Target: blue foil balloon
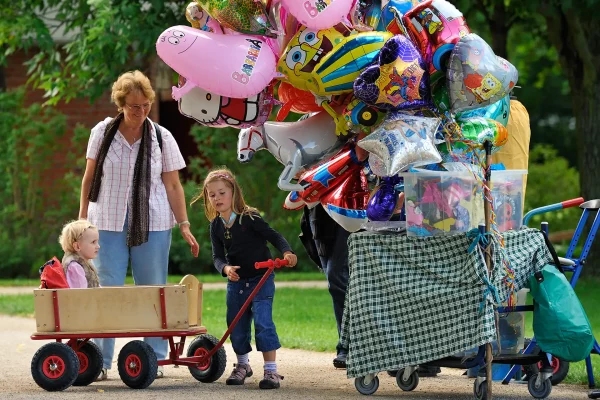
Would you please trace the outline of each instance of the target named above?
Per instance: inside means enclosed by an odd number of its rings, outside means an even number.
[[[502,125],[507,126],[510,113],[510,95],[508,95],[499,101],[488,106],[476,109],[463,112],[457,114],[457,119],[462,121],[468,119],[476,117],[482,117],[495,120],[501,123]]]
[[[388,177],[382,178],[382,182],[377,191],[370,199],[367,206],[367,217],[372,221],[388,221],[392,216],[397,204],[398,199],[398,195],[395,189],[395,185],[400,182],[400,178],[396,176]]]
[[[429,88],[429,77],[426,65],[420,53],[410,40],[403,36],[397,35],[388,40],[380,51],[378,64],[371,66],[362,72],[354,83],[354,92],[356,97],[368,104],[383,110],[406,110],[427,107],[431,106]]]

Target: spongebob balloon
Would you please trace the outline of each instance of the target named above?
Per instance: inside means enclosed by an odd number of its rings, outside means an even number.
[[[298,89],[311,91],[314,93],[317,88],[314,84],[312,77],[312,73],[315,67],[323,57],[331,51],[335,45],[341,42],[344,38],[344,34],[336,29],[335,27],[318,31],[302,27],[290,41],[278,63],[277,67],[278,71],[286,76],[288,82]]]
[[[316,31],[303,27],[297,32],[288,45],[277,65],[277,70],[294,86],[300,89],[311,91],[317,98],[317,102],[335,119],[337,127],[336,133],[346,135],[348,131],[348,125],[343,117],[337,113],[329,104],[327,96],[352,92],[354,82],[361,72],[376,60],[380,50],[388,39],[393,35],[387,32],[363,32],[345,37],[336,27],[324,30]]]

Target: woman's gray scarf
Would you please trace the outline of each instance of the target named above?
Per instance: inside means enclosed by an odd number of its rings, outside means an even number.
[[[135,164],[132,187],[132,197],[131,208],[128,213],[128,224],[126,244],[131,247],[140,245],[148,241],[149,225],[149,203],[151,179],[151,158],[152,144],[150,127],[150,123],[147,118],[143,124],[143,132],[139,152]],[[97,201],[102,181],[103,171],[103,165],[109,149],[118,129],[120,123],[125,116],[121,113],[109,122],[106,128],[104,137],[98,152],[96,159],[96,166],[88,198],[92,203]]]

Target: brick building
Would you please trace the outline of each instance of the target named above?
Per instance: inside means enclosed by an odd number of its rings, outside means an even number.
[[[187,163],[190,157],[198,154],[197,146],[189,134],[190,128],[196,122],[178,113],[177,103],[170,98],[170,76],[171,72],[163,63],[156,69],[157,72],[149,76],[157,95],[150,117],[172,132],[177,141],[181,151]],[[88,99],[74,99],[67,103],[61,102],[56,106],[57,110],[66,115],[68,128],[61,140],[57,145],[57,154],[67,149],[73,152],[78,152],[85,158],[85,148],[78,149],[70,148],[73,129],[79,123],[90,129],[100,121],[107,117],[116,115],[116,107],[110,100],[110,86],[106,93],[92,104]],[[5,85],[8,90],[17,88],[27,82],[27,69],[23,64],[31,58],[32,54],[21,51],[9,56],[7,64],[4,68]],[[30,90],[27,94],[27,104],[42,103],[46,100],[43,96],[44,90]],[[59,176],[63,176],[66,171],[66,166],[56,159],[50,174],[47,178],[51,181]]]

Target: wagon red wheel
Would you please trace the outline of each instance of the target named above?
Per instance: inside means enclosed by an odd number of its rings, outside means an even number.
[[[142,368],[142,362],[138,356],[133,354],[132,354],[127,357],[127,358],[125,362],[125,369],[128,375],[132,377],[136,377],[140,375]]]
[[[119,374],[123,382],[128,386],[135,389],[142,389],[147,387],[153,382],[157,375],[158,363],[155,353],[151,346],[140,340],[136,340],[128,343],[123,347],[119,354],[118,361],[118,366]]]
[[[81,374],[85,372],[88,369],[89,365],[89,360],[87,356],[87,355],[82,352],[79,351],[76,353],[79,360],[79,372],[77,373]]]
[[[210,367],[211,361],[208,357],[207,359],[206,356],[209,352],[206,348],[202,347],[195,349],[194,356],[196,357],[200,356],[204,357],[200,363],[198,364],[197,368],[202,371],[206,371]]]
[[[102,353],[99,348],[94,342],[79,340],[74,348],[77,348],[76,352],[79,363],[79,369],[77,378],[73,384],[73,386],[86,386],[95,381],[102,371],[103,363]]]
[[[52,379],[58,379],[64,374],[65,370],[65,364],[64,360],[60,357],[55,355],[53,355],[46,358],[43,363],[42,371],[47,378]]]
[[[37,351],[32,360],[31,367],[32,376],[36,383],[42,388],[49,391],[60,391],[64,390],[73,384],[77,377],[80,368],[78,358],[74,350],[65,344],[56,342],[54,343],[49,343],[43,346]]]
[[[220,347],[210,358],[205,358],[196,366],[190,366],[189,370],[192,376],[200,382],[209,383],[218,380],[224,373],[226,365],[226,353],[224,348]],[[218,344],[219,340],[212,336],[205,334],[197,337],[191,342],[187,352],[187,357],[198,356],[205,356]]]

